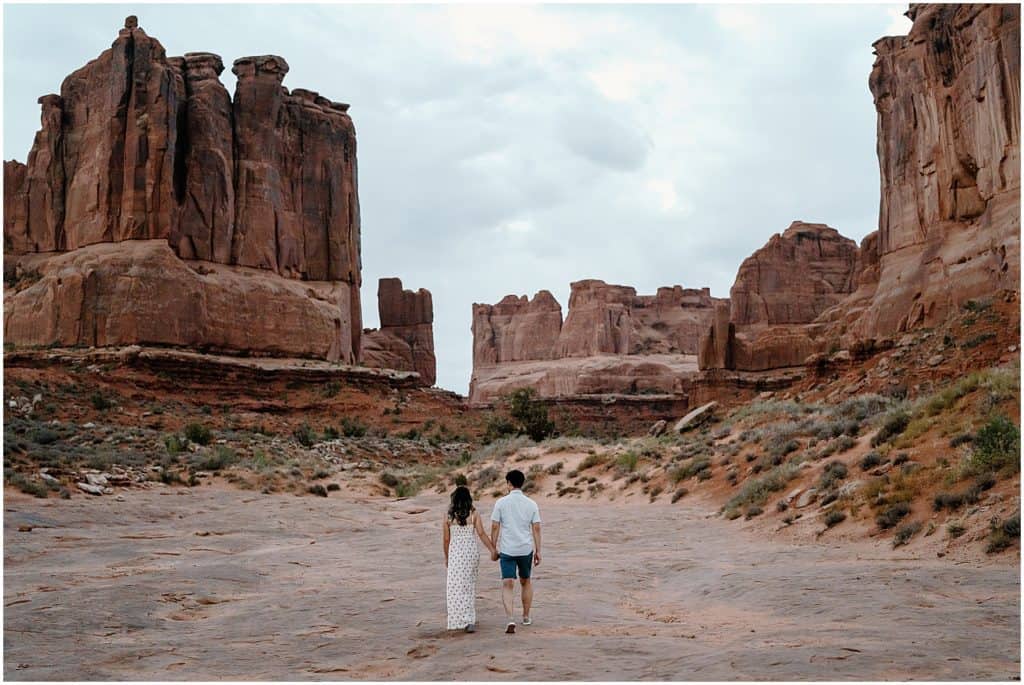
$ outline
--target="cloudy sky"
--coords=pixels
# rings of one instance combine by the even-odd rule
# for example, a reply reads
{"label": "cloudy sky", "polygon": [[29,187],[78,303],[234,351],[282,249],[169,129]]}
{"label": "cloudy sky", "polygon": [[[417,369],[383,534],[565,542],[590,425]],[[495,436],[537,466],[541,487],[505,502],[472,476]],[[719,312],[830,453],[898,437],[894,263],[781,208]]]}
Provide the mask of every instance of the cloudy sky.
{"label": "cloudy sky", "polygon": [[[376,285],[378,277],[399,275],[408,288],[426,287],[433,292],[439,385],[466,394],[471,370],[471,304],[549,289],[567,310],[569,282],[587,277],[635,286],[642,295],[664,285],[710,286],[715,296],[727,296],[740,261],[795,219],[826,223],[857,240],[876,227],[879,191],[875,144],[875,115],[867,83],[876,38],[907,32],[906,4],[891,5],[605,5],[459,6],[313,5],[5,5],[4,19],[3,157],[24,160],[39,122],[38,95],[58,91],[64,77],[109,46],[127,14],[138,14],[141,26],[174,56],[189,51],[216,51],[228,65],[239,56],[273,53],[285,56],[291,68],[284,85],[316,90],[333,100],[347,101],[358,132],[365,326],[377,326]],[[221,77],[233,93],[234,78],[228,69]]]}

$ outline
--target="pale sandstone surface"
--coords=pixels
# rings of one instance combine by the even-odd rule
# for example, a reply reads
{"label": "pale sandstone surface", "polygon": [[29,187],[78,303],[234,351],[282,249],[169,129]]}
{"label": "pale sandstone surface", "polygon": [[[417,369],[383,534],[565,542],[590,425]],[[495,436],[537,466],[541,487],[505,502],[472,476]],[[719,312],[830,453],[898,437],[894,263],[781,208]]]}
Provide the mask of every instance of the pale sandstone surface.
{"label": "pale sandstone surface", "polygon": [[510,362],[493,366],[480,367],[474,370],[470,400],[474,404],[491,404],[516,389],[526,387],[534,388],[540,396],[548,398],[595,394],[651,395],[681,393],[685,391],[683,379],[698,372],[696,355],[638,355],[634,356],[607,354],[545,361]]}
{"label": "pale sandstone surface", "polygon": [[[67,679],[592,680],[793,680],[1010,679],[1019,673],[1019,567],[1011,557],[957,565],[910,549],[892,550],[888,541],[774,542],[758,532],[757,525],[714,519],[711,503],[689,498],[677,504],[567,502],[541,498],[545,558],[536,573],[535,625],[504,636],[497,566],[482,559],[477,602],[479,633],[446,633],[443,567],[439,530],[446,497],[435,493],[397,502],[343,492],[324,498],[265,495],[208,487],[125,492],[122,503],[112,498],[39,501],[12,491],[5,492],[5,679]],[[478,503],[486,517],[495,499],[488,494]]]}

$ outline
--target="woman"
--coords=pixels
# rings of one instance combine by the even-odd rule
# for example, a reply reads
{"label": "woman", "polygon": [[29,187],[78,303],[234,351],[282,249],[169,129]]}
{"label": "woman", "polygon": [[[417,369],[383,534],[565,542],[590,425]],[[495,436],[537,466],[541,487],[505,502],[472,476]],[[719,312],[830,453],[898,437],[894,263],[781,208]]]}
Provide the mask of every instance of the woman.
{"label": "woman", "polygon": [[443,526],[443,543],[447,573],[447,628],[451,630],[464,629],[468,633],[475,632],[476,615],[475,610],[476,585],[480,556],[474,533],[479,537],[493,557],[495,550],[473,505],[472,497],[467,487],[459,485],[451,495],[451,502]]}

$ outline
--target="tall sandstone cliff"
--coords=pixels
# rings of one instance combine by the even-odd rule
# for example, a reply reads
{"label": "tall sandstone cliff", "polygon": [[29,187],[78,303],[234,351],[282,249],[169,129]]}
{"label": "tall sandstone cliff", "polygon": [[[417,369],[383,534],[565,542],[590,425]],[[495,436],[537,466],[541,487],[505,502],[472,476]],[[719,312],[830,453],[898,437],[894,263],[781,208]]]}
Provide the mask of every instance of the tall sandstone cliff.
{"label": "tall sandstone cliff", "polygon": [[701,343],[701,369],[761,370],[802,364],[806,357],[836,346],[847,347],[859,341],[885,339],[916,327],[936,325],[969,300],[1020,289],[1020,5],[912,5],[908,13],[914,24],[907,37],[886,37],[875,43],[876,59],[869,82],[877,112],[881,197],[878,231],[867,235],[853,254],[855,260],[848,281],[821,265],[808,265],[814,276],[835,285],[835,291],[823,300],[810,293],[789,300],[799,311],[776,306],[779,280],[763,277],[762,256],[772,250],[772,241],[742,265],[734,287],[729,318],[720,311]]}
{"label": "tall sandstone cliff", "polygon": [[[221,82],[222,60],[210,52],[171,57],[129,17],[110,49],[63,80],[60,94],[40,97],[41,123],[26,164],[4,162],[4,244],[5,288],[5,339],[13,344],[58,345],[166,344],[248,353],[311,356],[354,363],[360,349],[360,223],[357,184],[355,132],[345,104],[333,102],[312,91],[281,86],[289,67],[283,58],[269,55],[236,59],[232,70],[238,79],[233,100]],[[160,312],[160,321],[144,321],[146,312]]]}
{"label": "tall sandstone cliff", "polygon": [[695,360],[701,332],[711,323],[716,302],[707,289],[684,289],[679,286],[660,288],[654,296],[638,295],[633,287],[607,284],[599,280],[585,280],[572,283],[568,314],[563,322],[561,307],[548,290],[539,291],[532,299],[510,295],[494,305],[474,304],[472,328],[474,344],[470,402],[487,404],[516,387],[532,386],[544,397],[596,394],[672,393],[680,391],[680,376],[696,369]]}

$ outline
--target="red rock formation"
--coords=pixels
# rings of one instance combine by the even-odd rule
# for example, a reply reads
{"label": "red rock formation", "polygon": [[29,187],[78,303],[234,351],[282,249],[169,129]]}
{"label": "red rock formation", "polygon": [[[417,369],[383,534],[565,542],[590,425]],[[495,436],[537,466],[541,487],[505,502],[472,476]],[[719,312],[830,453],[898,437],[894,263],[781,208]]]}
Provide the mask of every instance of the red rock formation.
{"label": "red rock formation", "polygon": [[[337,319],[337,343],[328,347],[333,358],[355,361],[360,343],[360,224],[356,177],[355,132],[345,104],[332,102],[309,90],[282,88],[287,63],[275,56],[241,58],[234,63],[238,84],[233,102],[218,78],[224,67],[219,56],[202,52],[169,59],[160,43],[147,35],[130,16],[110,49],[65,79],[60,94],[41,97],[42,121],[26,165],[5,161],[4,223],[5,275],[14,275],[20,254],[73,251],[96,243],[164,239],[179,258],[265,270],[268,279],[282,277],[306,281],[311,315],[320,309],[319,291],[345,288],[348,294],[331,302],[348,308]],[[265,321],[237,340],[249,340],[239,351],[259,352],[278,349],[279,322]],[[16,327],[6,329],[6,340],[16,343],[38,340],[38,330],[53,330],[68,302],[52,301],[51,324],[29,333]],[[64,287],[57,290],[65,298],[87,301],[87,296]],[[182,333],[177,344],[188,345],[193,338]],[[279,284],[272,287],[292,291],[291,286]],[[33,259],[33,269],[45,270]]]}
{"label": "red rock formation", "polygon": [[[850,271],[829,268],[827,263],[796,260],[801,269],[766,269],[758,252],[744,263],[732,293],[731,319],[737,327],[733,344],[721,350],[720,331],[708,330],[700,368],[769,369],[802,364],[807,357],[864,340],[883,340],[915,327],[937,325],[968,300],[1020,288],[1020,5],[913,5],[908,13],[914,23],[908,36],[884,38],[874,43],[877,57],[869,82],[878,114],[878,152],[881,176],[879,231],[864,237]],[[849,264],[849,248],[843,247],[836,264]],[[776,247],[776,261],[786,258]]]}
{"label": "red rock formation", "polygon": [[251,269],[180,260],[163,239],[96,244],[54,256],[29,254],[19,260],[25,286],[5,292],[4,323],[6,338],[28,346],[111,346],[133,344],[165,345],[211,351],[246,351],[266,355],[352,360],[354,354],[338,331],[350,329],[351,291],[345,283],[303,282],[263,274]]}
{"label": "red rock formation", "polygon": [[432,386],[436,380],[436,361],[434,350],[432,325],[433,317],[431,292],[422,288],[417,291],[403,290],[401,280],[397,278],[381,278],[378,287],[378,304],[381,326],[379,330],[368,329],[364,331],[360,362],[369,367],[416,371],[423,385]]}
{"label": "red rock formation", "polygon": [[495,305],[473,304],[474,368],[469,401],[484,404],[517,387],[533,386],[542,397],[562,397],[583,394],[617,393],[622,394],[650,393],[669,394],[681,392],[680,378],[695,371],[700,332],[711,322],[716,301],[707,289],[660,288],[655,296],[638,296],[632,287],[607,284],[597,279],[572,282],[569,311],[563,325],[560,305],[548,291],[541,291],[532,299],[510,295]]}
{"label": "red rock formation", "polygon": [[738,326],[762,324],[799,324],[811,322],[824,310],[840,301],[854,290],[858,250],[855,242],[840,235],[838,231],[823,224],[808,224],[795,220],[784,233],[774,235],[766,244],[742,263],[730,293],[732,321]]}

